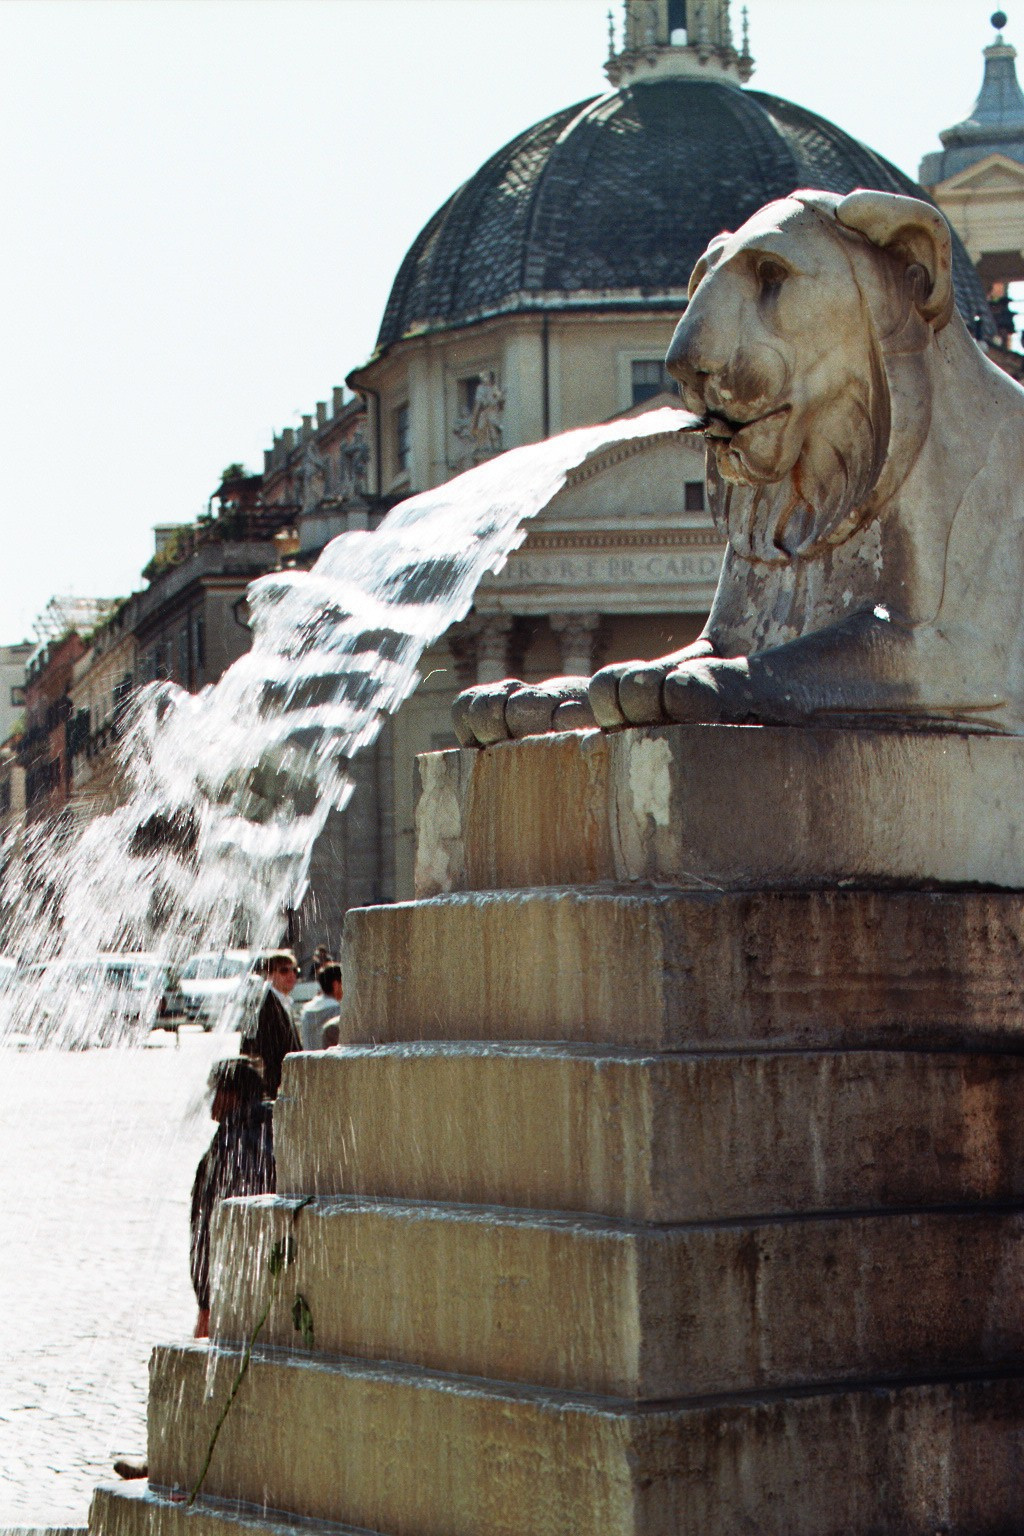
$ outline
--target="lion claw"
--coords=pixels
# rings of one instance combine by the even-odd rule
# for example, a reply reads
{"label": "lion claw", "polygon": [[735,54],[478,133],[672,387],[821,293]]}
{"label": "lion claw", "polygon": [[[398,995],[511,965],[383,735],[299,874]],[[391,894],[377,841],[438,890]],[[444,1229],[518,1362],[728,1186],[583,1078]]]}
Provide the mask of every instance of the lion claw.
{"label": "lion claw", "polygon": [[675,662],[634,663],[622,673],[619,683],[619,695],[620,707],[630,725],[653,725],[663,723],[666,718],[662,697],[663,686],[667,676],[675,669]]}
{"label": "lion claw", "polygon": [[742,724],[756,717],[756,705],[746,662],[733,660],[710,662],[695,661],[673,670],[664,680],[663,699],[667,717],[675,723],[698,724]]}
{"label": "lion claw", "polygon": [[524,686],[519,679],[507,679],[497,683],[478,685],[464,691],[457,696],[452,706],[452,719],[456,735],[462,746],[473,747],[490,745],[510,738],[505,716],[505,702],[510,695]]}
{"label": "lion claw", "polygon": [[589,704],[597,724],[603,729],[616,729],[628,723],[619,705],[619,678],[634,663],[618,663],[601,668],[590,680],[588,691]]}
{"label": "lion claw", "polygon": [[527,685],[516,679],[507,679],[499,683],[479,685],[460,694],[453,704],[452,717],[458,739],[463,746],[489,746],[502,741],[551,732],[595,727],[596,722],[587,700],[588,679],[583,677],[560,677],[539,685]]}

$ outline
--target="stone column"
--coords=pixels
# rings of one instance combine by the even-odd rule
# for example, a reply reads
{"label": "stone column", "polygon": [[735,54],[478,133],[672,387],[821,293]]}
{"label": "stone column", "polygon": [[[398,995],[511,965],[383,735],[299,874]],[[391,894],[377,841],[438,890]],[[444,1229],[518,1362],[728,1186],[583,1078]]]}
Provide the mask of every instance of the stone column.
{"label": "stone column", "polygon": [[444,638],[453,663],[455,679],[459,690],[473,686],[477,681],[476,663],[477,655],[477,626],[474,617],[452,625]]}
{"label": "stone column", "polygon": [[478,684],[497,682],[509,676],[508,651],[508,642],[513,620],[511,616],[501,614],[482,619],[477,639],[476,676]]}
{"label": "stone column", "polygon": [[555,613],[549,616],[552,629],[560,638],[561,669],[563,676],[589,676],[593,673],[593,648],[594,638],[600,619],[600,614],[591,612],[577,614]]}

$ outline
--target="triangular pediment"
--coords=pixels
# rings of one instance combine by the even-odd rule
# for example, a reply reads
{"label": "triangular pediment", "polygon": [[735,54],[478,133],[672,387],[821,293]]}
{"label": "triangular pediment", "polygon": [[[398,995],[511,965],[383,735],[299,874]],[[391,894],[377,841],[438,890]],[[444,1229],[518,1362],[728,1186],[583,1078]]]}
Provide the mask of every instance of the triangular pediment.
{"label": "triangular pediment", "polygon": [[1024,166],[1004,155],[993,153],[973,165],[941,182],[930,190],[941,206],[942,195],[946,193],[974,191],[1024,193]]}
{"label": "triangular pediment", "polygon": [[[681,433],[671,428],[660,435],[623,441],[591,456],[568,476],[564,487],[538,516],[536,527],[604,527],[629,524],[672,523],[687,517],[686,486],[704,482],[705,446],[702,434]],[[647,410],[659,409],[663,402],[661,397],[644,403]],[[678,408],[678,398],[674,402],[681,423],[692,418]],[[639,410],[625,414],[644,414]]]}

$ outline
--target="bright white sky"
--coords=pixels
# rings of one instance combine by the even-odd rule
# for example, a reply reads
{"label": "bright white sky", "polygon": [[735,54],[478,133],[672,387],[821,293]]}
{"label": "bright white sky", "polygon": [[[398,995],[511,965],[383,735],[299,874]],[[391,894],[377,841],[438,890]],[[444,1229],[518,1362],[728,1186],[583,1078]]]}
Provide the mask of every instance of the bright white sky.
{"label": "bright white sky", "polygon": [[[6,578],[0,587],[0,642],[20,639],[51,594],[120,595],[142,584],[137,573],[152,552],[152,524],[193,519],[233,459],[259,469],[273,430],[293,424],[370,352],[394,272],[419,228],[454,188],[515,133],[552,111],[603,89],[608,0],[4,0],[0,5],[0,200],[8,219],[0,254],[0,433]],[[749,0],[755,87],[786,96],[829,117],[913,174],[941,128],[965,116],[981,83],[981,49],[992,37],[986,0]],[[1008,39],[1024,38],[1024,13],[1011,6]]]}

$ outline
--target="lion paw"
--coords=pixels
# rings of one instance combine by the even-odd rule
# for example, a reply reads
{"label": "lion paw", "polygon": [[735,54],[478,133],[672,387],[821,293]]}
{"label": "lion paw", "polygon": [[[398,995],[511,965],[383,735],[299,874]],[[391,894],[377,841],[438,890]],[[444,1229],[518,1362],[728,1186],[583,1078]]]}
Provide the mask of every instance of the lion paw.
{"label": "lion paw", "polygon": [[658,662],[634,661],[603,667],[590,682],[589,698],[595,717],[602,728],[613,729],[627,725],[658,724],[665,720],[661,699],[662,685],[667,675],[677,664],[673,658]]}
{"label": "lion paw", "polygon": [[468,689],[456,698],[452,710],[455,731],[462,746],[489,746],[501,741],[557,731],[592,728],[597,724],[587,698],[588,679],[583,677],[561,677],[536,685],[528,685],[515,678]]}
{"label": "lion paw", "polygon": [[636,660],[609,665],[597,672],[590,682],[589,701],[597,722],[603,729],[616,729],[624,726],[661,724],[672,718],[667,712],[664,701],[664,686],[666,681],[681,665],[710,654],[708,641],[698,640],[683,650],[655,660]]}

